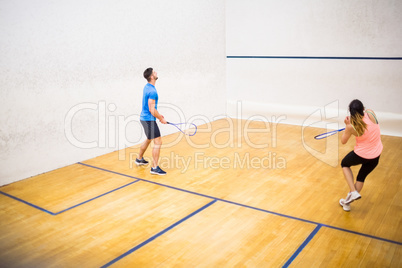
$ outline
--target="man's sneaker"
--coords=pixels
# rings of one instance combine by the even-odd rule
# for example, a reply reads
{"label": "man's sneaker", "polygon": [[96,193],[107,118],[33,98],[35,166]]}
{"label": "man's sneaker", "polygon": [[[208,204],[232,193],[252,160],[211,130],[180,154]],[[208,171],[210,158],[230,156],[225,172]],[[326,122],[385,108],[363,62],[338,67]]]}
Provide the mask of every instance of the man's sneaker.
{"label": "man's sneaker", "polygon": [[145,158],[139,159],[136,158],[135,162],[137,166],[143,165],[147,165],[149,162],[144,159]]}
{"label": "man's sneaker", "polygon": [[152,168],[151,166],[151,170],[150,173],[156,175],[166,175],[166,172],[162,170],[158,165],[156,168]]}
{"label": "man's sneaker", "polygon": [[344,211],[350,211],[350,204],[346,204],[345,201],[345,199],[341,199],[340,198],[339,203],[343,208]]}
{"label": "man's sneaker", "polygon": [[345,204],[350,204],[352,202],[361,198],[361,195],[356,191],[355,191],[348,193],[348,194],[345,200]]}

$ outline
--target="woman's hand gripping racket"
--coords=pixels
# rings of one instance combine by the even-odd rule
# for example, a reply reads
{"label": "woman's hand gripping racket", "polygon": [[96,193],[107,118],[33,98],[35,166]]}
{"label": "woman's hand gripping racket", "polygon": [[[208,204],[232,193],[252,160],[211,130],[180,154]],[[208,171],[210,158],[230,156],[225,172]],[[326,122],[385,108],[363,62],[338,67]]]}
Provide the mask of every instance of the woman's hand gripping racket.
{"label": "woman's hand gripping racket", "polygon": [[174,126],[180,131],[184,134],[189,136],[193,136],[195,135],[197,131],[197,127],[195,124],[191,123],[174,123],[168,122],[166,123]]}
{"label": "woman's hand gripping racket", "polygon": [[323,139],[335,134],[344,130],[346,129],[344,128],[341,129],[332,131],[326,133],[320,134],[314,137],[314,138],[318,140]]}

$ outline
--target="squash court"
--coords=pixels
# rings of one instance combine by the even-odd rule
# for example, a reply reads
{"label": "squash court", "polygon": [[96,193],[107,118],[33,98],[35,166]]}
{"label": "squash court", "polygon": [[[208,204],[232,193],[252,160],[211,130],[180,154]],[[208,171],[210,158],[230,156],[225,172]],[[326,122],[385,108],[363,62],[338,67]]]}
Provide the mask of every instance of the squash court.
{"label": "squash court", "polygon": [[[1,210],[0,259],[3,267],[114,267],[402,267],[401,176],[402,138],[382,135],[384,150],[379,165],[367,179],[360,200],[353,202],[351,212],[345,212],[338,202],[348,191],[339,163],[345,154],[352,150],[354,143],[340,144],[338,134],[317,142],[313,137],[326,129],[304,128],[299,126],[224,118],[201,126],[195,136],[189,137],[178,132],[163,137],[164,146],[161,151],[161,165],[168,172],[166,176],[149,175],[149,168],[135,165],[133,160],[138,153],[138,146],[111,153],[0,187]],[[335,158],[338,163],[334,167],[327,163]],[[151,158],[149,149],[144,158]],[[314,156],[311,149],[320,154]]]}
{"label": "squash court", "polygon": [[[402,267],[402,13],[402,1],[264,0],[156,0],[152,1],[98,0],[1,0],[0,5],[0,218],[0,268],[195,267],[217,268],[326,267]],[[366,179],[359,200],[354,200],[348,213],[347,203],[359,197],[362,175],[355,191],[349,170],[345,179],[341,162],[356,147],[356,156],[343,163],[362,158],[372,167],[379,157],[379,163]],[[197,133],[191,136],[179,131],[174,124],[197,124]],[[162,141],[159,161],[153,161],[152,148],[159,149],[159,127]],[[318,135],[342,128],[346,130],[320,140],[314,138]],[[357,99],[363,103],[351,110],[351,102]],[[359,165],[351,168],[356,181]],[[148,140],[154,140],[141,159]],[[363,133],[365,124],[370,124],[365,137]]]}

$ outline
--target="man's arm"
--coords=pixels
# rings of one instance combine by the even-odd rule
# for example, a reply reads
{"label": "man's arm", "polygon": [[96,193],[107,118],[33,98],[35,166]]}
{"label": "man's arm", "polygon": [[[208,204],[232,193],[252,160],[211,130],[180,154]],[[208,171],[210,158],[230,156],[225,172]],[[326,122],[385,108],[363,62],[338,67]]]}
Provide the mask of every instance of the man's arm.
{"label": "man's arm", "polygon": [[162,123],[165,124],[167,124],[166,120],[164,118],[157,110],[156,108],[155,110],[155,100],[153,99],[148,99],[148,105],[150,113]]}

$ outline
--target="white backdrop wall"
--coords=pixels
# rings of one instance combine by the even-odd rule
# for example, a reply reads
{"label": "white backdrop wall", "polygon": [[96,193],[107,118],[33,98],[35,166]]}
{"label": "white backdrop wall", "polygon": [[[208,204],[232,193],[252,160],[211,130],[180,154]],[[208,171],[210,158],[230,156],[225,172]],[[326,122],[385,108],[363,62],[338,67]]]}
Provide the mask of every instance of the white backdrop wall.
{"label": "white backdrop wall", "polygon": [[[286,0],[282,1],[266,0],[235,0],[227,2],[226,9],[227,85],[228,115],[236,117],[236,111],[241,100],[243,119],[259,113],[269,119],[273,115],[285,115],[286,119],[282,123],[302,125],[314,112],[327,106],[339,110],[335,119],[332,115],[331,120],[342,124],[349,102],[356,98],[361,99],[366,106],[375,110],[380,118],[383,134],[402,136],[402,109],[400,104],[402,97],[402,15],[402,2],[397,0],[378,1],[374,0],[306,0],[300,1]],[[327,123],[324,115],[321,122],[317,122],[314,126],[325,127]],[[231,58],[231,56],[263,56],[255,58]],[[296,58],[298,57],[317,57],[315,58]],[[320,121],[319,116],[314,119]]]}
{"label": "white backdrop wall", "polygon": [[[221,78],[225,71],[225,9],[223,0],[172,1],[76,0],[2,0],[0,4],[0,79],[1,83],[0,130],[0,185],[2,185],[133,145],[145,139],[139,121],[141,106],[142,90],[147,81],[141,76],[146,67],[154,67],[160,76],[156,86],[159,92],[160,110],[169,121],[180,120],[182,116],[188,118],[198,114],[210,119],[225,112],[225,80]],[[170,133],[174,129],[163,126],[162,135]]]}

